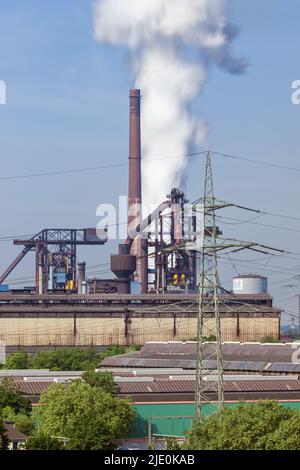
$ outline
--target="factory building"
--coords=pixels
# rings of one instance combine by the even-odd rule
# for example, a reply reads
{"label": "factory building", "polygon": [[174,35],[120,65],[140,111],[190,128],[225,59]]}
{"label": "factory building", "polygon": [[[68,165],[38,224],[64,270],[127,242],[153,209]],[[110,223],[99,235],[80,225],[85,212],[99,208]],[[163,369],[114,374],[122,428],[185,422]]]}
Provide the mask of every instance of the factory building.
{"label": "factory building", "polygon": [[[64,228],[44,229],[31,238],[13,241],[23,249],[0,276],[0,340],[10,347],[103,346],[113,344],[141,344],[156,339],[162,341],[185,340],[196,338],[197,328],[199,280],[199,230],[197,218],[184,193],[177,188],[170,188],[170,192],[157,208],[145,217],[139,208],[142,202],[141,157],[141,90],[132,89],[130,93],[129,136],[129,164],[127,238],[119,244],[117,253],[112,253],[110,265],[112,274],[110,279],[87,278],[85,261],[79,262],[77,250],[81,246],[93,246],[101,260],[101,247],[108,242],[108,228],[68,229]],[[259,341],[266,335],[278,340],[280,334],[280,309],[274,307],[267,288],[267,278],[248,274],[234,278],[232,291],[222,291],[220,308],[222,341]],[[12,290],[4,283],[16,267],[30,251],[35,255],[34,271],[35,285],[18,290]],[[205,336],[216,335],[213,310],[206,324]],[[211,233],[210,227],[202,227],[202,235]],[[217,228],[218,236],[223,233]]]}
{"label": "factory building", "polygon": [[[131,397],[138,415],[132,434],[122,444],[123,448],[146,448],[149,442],[163,447],[166,437],[173,436],[184,438],[191,427],[195,412],[196,342],[174,342],[164,343],[155,342],[147,344],[137,352],[106,358],[102,361],[101,370],[111,371],[115,376],[122,377],[121,393],[127,394]],[[236,407],[240,401],[251,402],[263,399],[276,400],[286,407],[300,410],[300,363],[295,360],[299,353],[298,344],[222,343],[222,350],[224,369],[224,385],[225,407]],[[208,377],[209,384],[207,394],[212,401],[217,400],[217,373]],[[216,360],[206,360],[204,366],[208,369],[216,369]],[[213,411],[207,403],[205,412],[207,416]],[[133,377],[131,382],[123,377]]]}
{"label": "factory building", "polygon": [[[195,373],[196,342],[181,342],[159,343],[147,343],[140,351],[112,357],[108,357],[103,360],[98,370],[113,372],[118,395],[122,397],[129,397],[136,412],[136,416],[131,433],[118,443],[123,449],[146,448],[151,440],[157,448],[164,447],[166,437],[184,438],[191,427],[195,412]],[[262,399],[273,399],[290,408],[300,409],[300,364],[294,362],[295,344],[263,344],[223,343],[225,406],[234,407],[241,401],[250,402]],[[38,370],[15,371],[11,370],[0,370],[0,381],[6,376],[12,377],[18,389],[34,403],[38,402],[40,394],[54,383],[67,383],[81,377],[82,372]],[[208,394],[212,400],[217,399],[217,376],[209,375]],[[206,367],[214,369],[215,365],[213,360],[206,363]],[[207,404],[207,416],[212,411]]]}
{"label": "factory building", "polygon": [[[149,341],[157,340],[161,341],[188,340],[196,338],[197,329],[198,299],[196,295],[188,294],[181,296],[174,294],[159,295],[155,294],[135,295],[128,294],[74,295],[55,295],[51,294],[39,296],[28,294],[19,295],[0,294],[0,339],[9,347],[56,346],[100,346],[114,344],[126,345],[135,344],[141,345]],[[265,336],[280,339],[280,310],[273,307],[271,295],[265,294],[223,294],[221,298],[223,302],[220,307],[222,335],[222,341],[260,341]],[[212,310],[212,318],[206,322],[206,336],[215,336],[215,323]]]}

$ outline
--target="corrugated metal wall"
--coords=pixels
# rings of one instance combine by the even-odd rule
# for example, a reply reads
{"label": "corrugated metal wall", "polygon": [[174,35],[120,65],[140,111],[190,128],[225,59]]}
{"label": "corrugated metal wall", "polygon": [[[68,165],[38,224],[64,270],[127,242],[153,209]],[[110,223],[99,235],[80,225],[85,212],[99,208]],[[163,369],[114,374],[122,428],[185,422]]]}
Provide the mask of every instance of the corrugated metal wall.
{"label": "corrugated metal wall", "polygon": [[[197,330],[197,318],[177,317],[175,323],[173,318],[158,317],[152,318],[146,317],[142,318],[132,317],[128,323],[127,337],[125,334],[125,322],[123,318],[95,318],[91,317],[74,319],[68,318],[0,318],[0,340],[10,346],[40,346],[51,345],[60,346],[75,345],[82,346],[86,345],[135,344],[143,344],[149,341],[160,341],[187,340],[195,338]],[[237,318],[222,318],[221,323],[223,341],[260,341],[262,337],[269,335],[278,339],[280,322],[279,318],[241,318],[238,323]],[[214,320],[209,320],[206,324],[206,336],[215,334]]]}
{"label": "corrugated metal wall", "polygon": [[[184,437],[191,428],[192,423],[192,419],[187,417],[191,417],[195,415],[194,403],[148,403],[146,404],[134,404],[134,407],[137,413],[132,432],[128,438],[146,438],[148,435],[148,426],[149,418],[151,418],[152,428],[152,433],[174,436],[180,436]],[[300,410],[300,402],[294,401],[289,402],[280,402],[286,407]],[[224,404],[227,406],[238,406],[238,401]],[[208,408],[212,405],[207,405],[207,416],[213,411]]]}

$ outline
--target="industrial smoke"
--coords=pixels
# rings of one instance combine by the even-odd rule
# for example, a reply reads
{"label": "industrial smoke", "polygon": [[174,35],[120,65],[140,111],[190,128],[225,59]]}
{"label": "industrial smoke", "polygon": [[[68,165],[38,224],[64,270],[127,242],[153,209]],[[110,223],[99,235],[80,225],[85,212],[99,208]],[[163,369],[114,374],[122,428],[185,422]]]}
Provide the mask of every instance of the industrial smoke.
{"label": "industrial smoke", "polygon": [[132,54],[132,68],[135,79],[135,87],[141,89],[142,97],[142,114],[143,202],[149,210],[160,203],[173,187],[179,186],[187,163],[187,158],[178,158],[188,153],[190,146],[203,144],[206,134],[206,124],[191,111],[191,104],[201,91],[205,82],[209,66],[214,63],[232,73],[242,73],[245,67],[244,61],[233,58],[230,54],[230,44],[236,35],[236,30],[228,21],[226,13],[227,0],[96,0],[94,11],[94,35],[96,40],[127,48]]}

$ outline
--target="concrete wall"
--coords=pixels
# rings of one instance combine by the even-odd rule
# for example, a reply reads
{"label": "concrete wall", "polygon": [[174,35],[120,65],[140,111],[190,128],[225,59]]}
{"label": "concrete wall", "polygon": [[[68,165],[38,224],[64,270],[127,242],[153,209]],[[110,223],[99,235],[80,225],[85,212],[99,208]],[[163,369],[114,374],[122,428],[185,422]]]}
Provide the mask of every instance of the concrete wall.
{"label": "concrete wall", "polygon": [[[100,318],[94,317],[76,318],[37,318],[0,318],[0,338],[7,346],[66,346],[71,345],[82,346],[86,345],[135,344],[143,344],[148,341],[188,340],[197,337],[197,319],[178,315],[175,321],[173,317],[131,317],[127,322],[127,337],[125,333],[125,320],[121,317],[106,317]],[[272,317],[268,318],[221,318],[222,341],[260,341],[262,337],[269,335],[278,339],[279,333],[280,319]],[[215,335],[214,320],[208,320],[205,326],[205,336]]]}

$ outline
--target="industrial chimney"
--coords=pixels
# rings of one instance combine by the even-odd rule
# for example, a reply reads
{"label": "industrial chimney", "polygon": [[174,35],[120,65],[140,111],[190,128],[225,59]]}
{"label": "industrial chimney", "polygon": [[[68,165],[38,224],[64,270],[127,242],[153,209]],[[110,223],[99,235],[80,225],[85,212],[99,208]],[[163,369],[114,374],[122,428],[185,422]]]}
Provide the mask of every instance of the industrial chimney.
{"label": "industrial chimney", "polygon": [[[129,137],[129,173],[128,196],[128,236],[130,236],[130,232],[135,226],[140,224],[142,215],[141,213],[142,194],[141,185],[141,128],[140,107],[141,95],[139,89],[130,89],[130,114]],[[148,293],[148,239],[144,240],[138,236],[131,245],[131,254],[136,256],[137,262],[136,274],[141,286],[141,293]],[[137,222],[134,227],[131,226],[133,221]]]}
{"label": "industrial chimney", "polygon": [[[128,192],[128,228],[133,219],[138,217],[137,211],[135,211],[133,206],[137,204],[140,205],[142,197],[141,196],[141,137],[140,114],[140,90],[136,89],[130,89],[130,111],[129,134],[129,171]],[[132,214],[129,214],[130,209]]]}

